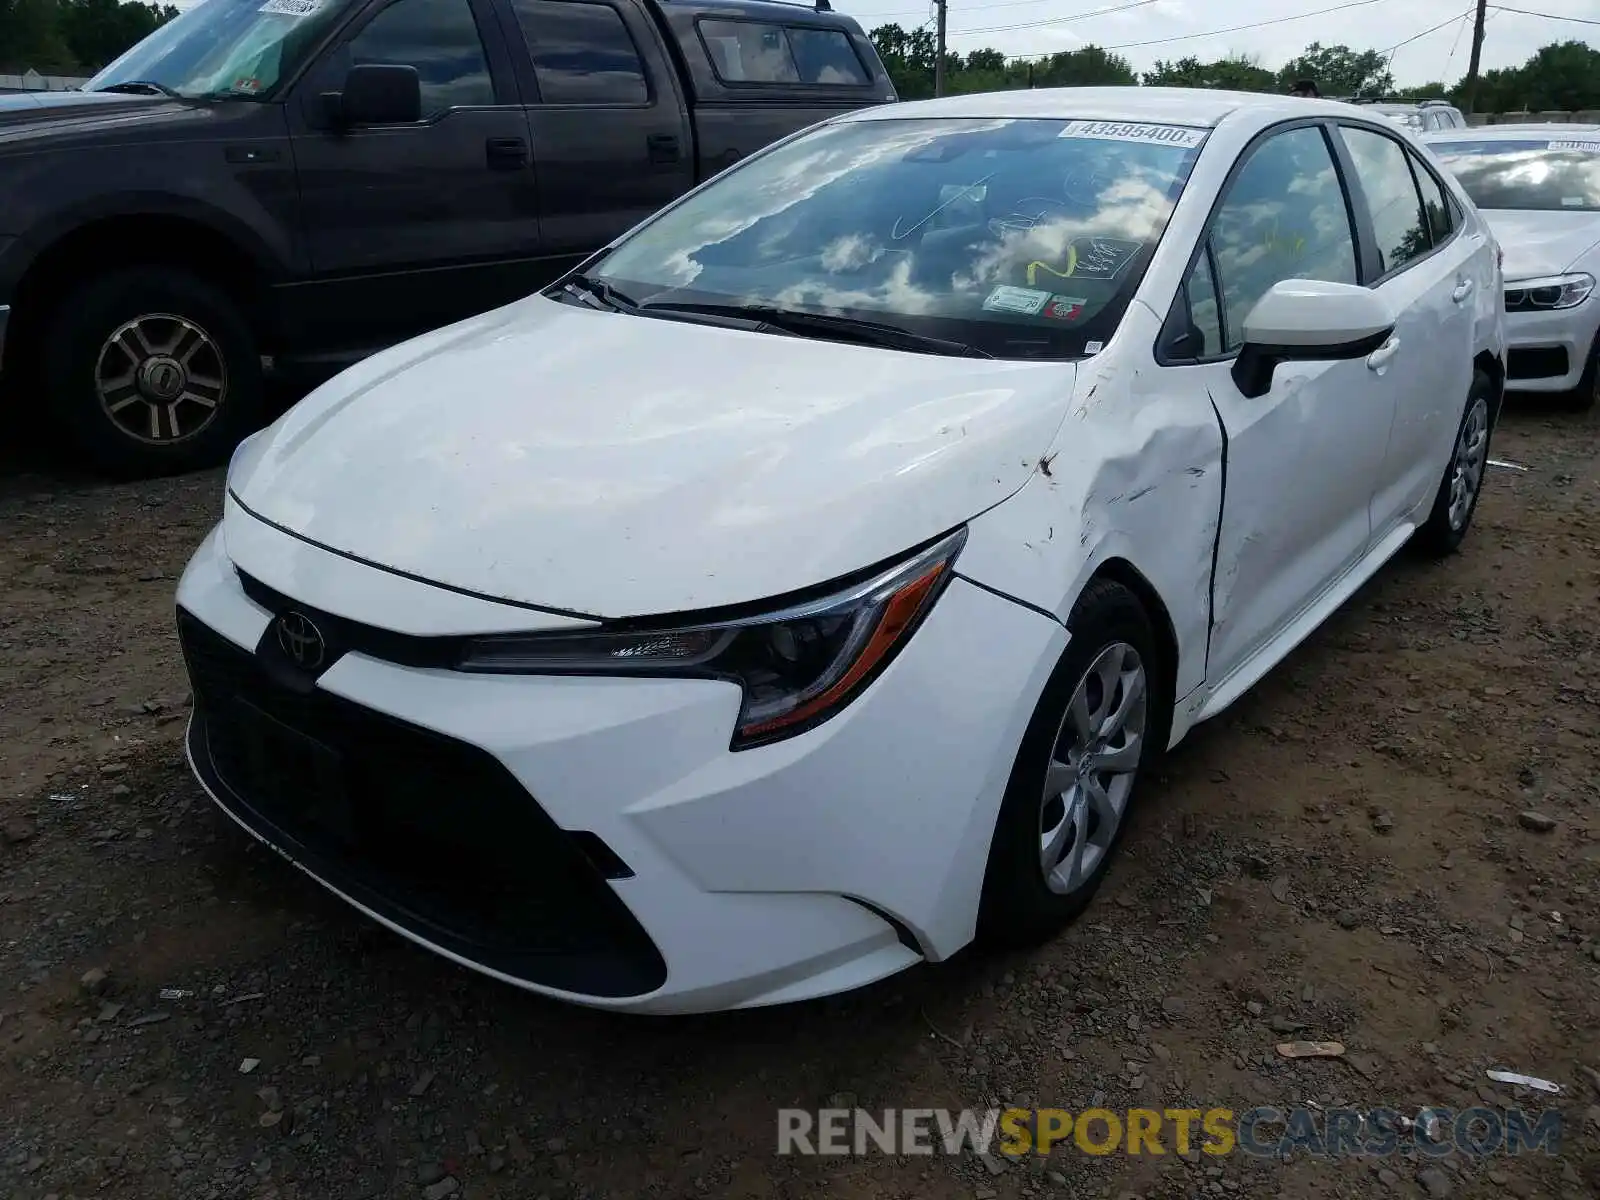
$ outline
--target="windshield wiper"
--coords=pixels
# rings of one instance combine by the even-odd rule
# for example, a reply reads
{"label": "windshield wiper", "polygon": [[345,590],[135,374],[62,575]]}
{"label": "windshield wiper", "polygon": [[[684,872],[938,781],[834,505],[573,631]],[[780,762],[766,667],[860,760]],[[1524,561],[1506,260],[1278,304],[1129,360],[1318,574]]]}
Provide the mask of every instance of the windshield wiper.
{"label": "windshield wiper", "polygon": [[578,274],[568,279],[563,286],[564,291],[582,296],[594,307],[600,307],[611,311],[638,312],[641,305],[605,281],[594,277]]}
{"label": "windshield wiper", "polygon": [[677,311],[728,316],[757,321],[770,328],[802,336],[820,336],[867,345],[950,356],[992,358],[991,354],[966,343],[913,332],[893,325],[842,315],[814,313],[785,309],[763,304],[729,305],[661,302],[642,306],[641,312]]}
{"label": "windshield wiper", "polygon": [[94,90],[101,92],[154,95],[160,95],[172,98],[182,98],[180,93],[168,86],[155,81],[135,80],[108,85]]}

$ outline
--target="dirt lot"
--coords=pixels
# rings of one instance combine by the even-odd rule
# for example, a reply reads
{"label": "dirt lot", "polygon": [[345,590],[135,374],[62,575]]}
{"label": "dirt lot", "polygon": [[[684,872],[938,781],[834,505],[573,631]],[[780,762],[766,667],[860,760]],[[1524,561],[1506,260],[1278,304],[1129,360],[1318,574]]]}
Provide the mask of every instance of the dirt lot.
{"label": "dirt lot", "polygon": [[[178,754],[187,696],[172,630],[171,593],[186,557],[219,509],[215,475],[124,488],[15,465],[0,469],[0,1191],[19,1198],[118,1197],[814,1197],[1541,1196],[1566,1200],[1600,1193],[1600,420],[1523,408],[1509,415],[1494,451],[1531,469],[1494,472],[1467,551],[1443,567],[1397,562],[1236,710],[1198,731],[1150,791],[1107,887],[1087,918],[1039,953],[926,967],[851,998],[782,1010],[676,1021],[613,1018],[545,1003],[459,970],[364,921],[227,826],[189,779]],[[1415,1161],[1090,1156],[1069,1146],[1040,1161],[1005,1164],[962,1157],[776,1157],[776,1107],[1045,1105],[1110,1107],[1513,1105],[1564,1113],[1560,1155]],[[1342,1040],[1344,1059],[1285,1061],[1272,1051],[1287,1036]],[[1490,1084],[1492,1065],[1561,1083],[1556,1099]]]}

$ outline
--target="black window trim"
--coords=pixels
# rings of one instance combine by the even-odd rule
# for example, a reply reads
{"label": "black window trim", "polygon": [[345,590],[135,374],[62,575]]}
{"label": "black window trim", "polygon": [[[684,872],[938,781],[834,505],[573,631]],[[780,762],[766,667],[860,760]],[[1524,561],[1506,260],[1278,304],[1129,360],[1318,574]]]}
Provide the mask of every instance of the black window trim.
{"label": "black window trim", "polygon": [[[694,25],[696,36],[718,84],[729,89],[773,90],[797,89],[807,92],[840,91],[862,94],[879,85],[874,72],[862,57],[850,30],[843,26],[824,24],[810,24],[798,25],[741,14],[702,13],[695,16]],[[702,28],[707,21],[722,24],[744,24],[779,30],[783,34],[792,62],[797,68],[796,81],[771,81],[729,80],[723,76],[716,55],[711,49]],[[791,31],[835,33],[843,39],[861,70],[864,79],[863,83],[808,83],[799,77],[799,62],[789,36]]]}
{"label": "black window trim", "polygon": [[504,11],[507,39],[513,39],[526,56],[528,84],[534,93],[524,99],[523,108],[559,111],[583,111],[606,110],[641,111],[657,107],[661,102],[661,92],[645,54],[622,6],[614,0],[530,0],[534,5],[561,4],[580,4],[610,9],[617,17],[634,51],[646,89],[646,99],[642,102],[611,100],[591,102],[575,101],[553,101],[545,99],[537,61],[518,14],[518,0],[504,0],[498,7]]}
{"label": "black window trim", "polygon": [[1240,173],[1263,144],[1276,136],[1304,128],[1318,128],[1333,164],[1354,241],[1357,282],[1366,287],[1367,249],[1370,244],[1375,261],[1375,234],[1365,220],[1365,208],[1357,206],[1349,173],[1351,166],[1341,142],[1333,135],[1331,118],[1300,118],[1278,122],[1258,132],[1238,154],[1211,203],[1200,237],[1179,278],[1174,298],[1156,338],[1152,356],[1159,367],[1178,367],[1210,365],[1232,361],[1238,356],[1238,348],[1204,356],[1172,356],[1166,350],[1175,335],[1176,318],[1180,303],[1186,314],[1189,307],[1187,285],[1202,253],[1206,255],[1218,306],[1220,335],[1226,347],[1227,322],[1222,299],[1222,285],[1217,270],[1211,241],[1218,215]]}
{"label": "black window trim", "polygon": [[[1370,203],[1361,187],[1352,156],[1350,160],[1351,186],[1361,198],[1361,207],[1369,228],[1374,257],[1365,267],[1374,273],[1371,279],[1362,281],[1368,288],[1377,288],[1432,258],[1437,252],[1449,246],[1460,231],[1460,223],[1454,220],[1456,214],[1452,212],[1452,233],[1442,242],[1433,245],[1431,227],[1427,228],[1431,245],[1426,251],[1387,271],[1381,271],[1381,258],[1377,250],[1375,226],[1371,226]],[[1415,173],[1417,165],[1427,166],[1404,140],[1387,131],[1365,123],[1340,117],[1335,123],[1335,141],[1348,154],[1341,130],[1346,127],[1365,130],[1397,144],[1410,168],[1412,181],[1425,227],[1427,223],[1426,207]],[[1455,198],[1430,168],[1429,174],[1452,205]]]}

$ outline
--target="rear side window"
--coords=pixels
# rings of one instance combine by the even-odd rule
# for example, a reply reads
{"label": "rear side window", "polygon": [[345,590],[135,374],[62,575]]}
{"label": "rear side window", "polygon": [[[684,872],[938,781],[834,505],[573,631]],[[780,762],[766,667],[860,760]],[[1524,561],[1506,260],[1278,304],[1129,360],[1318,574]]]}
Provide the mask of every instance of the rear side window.
{"label": "rear side window", "polygon": [[532,60],[543,104],[586,105],[648,105],[649,89],[639,52],[619,13],[608,5],[570,0],[513,0],[517,19]]}
{"label": "rear side window", "polygon": [[1373,131],[1352,127],[1342,127],[1341,132],[1355,165],[1355,173],[1369,205],[1380,254],[1382,274],[1387,275],[1428,251],[1432,244],[1422,210],[1421,201],[1406,152],[1398,141]]}
{"label": "rear side window", "polygon": [[698,25],[700,36],[718,77],[727,84],[799,84],[817,86],[865,86],[871,80],[847,34],[843,30],[805,27],[790,27],[750,21],[701,20]]}
{"label": "rear side window", "polygon": [[809,84],[865,86],[869,79],[849,38],[842,30],[790,27],[787,32],[802,82]]}
{"label": "rear side window", "polygon": [[1454,215],[1449,199],[1440,183],[1419,159],[1408,153],[1408,157],[1420,191],[1432,245],[1437,246],[1449,239],[1454,229]]}

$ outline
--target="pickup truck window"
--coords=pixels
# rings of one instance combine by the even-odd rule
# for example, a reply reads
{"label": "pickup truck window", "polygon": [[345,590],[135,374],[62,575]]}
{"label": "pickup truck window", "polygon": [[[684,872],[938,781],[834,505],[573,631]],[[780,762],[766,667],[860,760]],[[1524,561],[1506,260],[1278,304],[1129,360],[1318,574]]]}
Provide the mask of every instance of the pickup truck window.
{"label": "pickup truck window", "polygon": [[566,105],[647,105],[651,97],[641,56],[619,13],[607,4],[568,0],[514,0],[514,10],[533,63],[542,103]]}
{"label": "pickup truck window", "polygon": [[399,0],[378,14],[347,46],[348,65],[369,64],[409,65],[418,69],[421,85],[423,118],[437,117],[453,107],[494,105],[495,97],[486,55],[468,0]]}
{"label": "pickup truck window", "polygon": [[720,79],[728,83],[796,84],[800,82],[800,75],[783,28],[775,25],[743,21],[701,20],[699,24],[699,33]]}
{"label": "pickup truck window", "polygon": [[802,82],[809,84],[866,86],[870,80],[848,36],[841,30],[790,27],[787,32]]}

